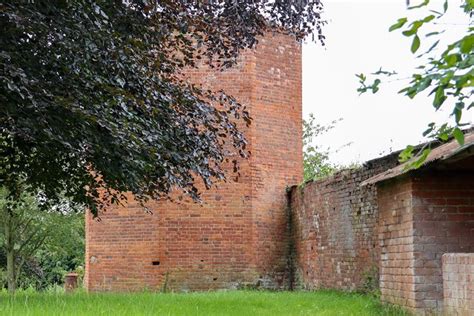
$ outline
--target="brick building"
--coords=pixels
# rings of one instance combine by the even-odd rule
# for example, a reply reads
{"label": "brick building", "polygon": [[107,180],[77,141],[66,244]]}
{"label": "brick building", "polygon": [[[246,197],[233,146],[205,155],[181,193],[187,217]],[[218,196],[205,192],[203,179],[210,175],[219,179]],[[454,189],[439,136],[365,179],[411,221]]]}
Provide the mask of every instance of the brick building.
{"label": "brick building", "polygon": [[[474,253],[474,133],[465,135],[465,145],[460,147],[455,140],[434,149],[422,167],[417,171],[405,172],[404,164],[388,170],[366,181],[377,184],[379,215],[378,231],[381,250],[380,256],[380,287],[383,301],[405,306],[416,312],[443,311],[443,301],[447,299],[452,312],[457,308],[470,315],[474,314],[474,264],[469,259],[457,261],[459,257],[454,253]],[[443,285],[443,269],[452,273]],[[465,292],[452,290],[458,286],[462,287],[465,282]],[[443,268],[443,255],[447,256],[444,260],[445,266]],[[471,278],[466,275],[469,271]]]}
{"label": "brick building", "polygon": [[289,286],[287,257],[288,247],[287,213],[288,209],[286,187],[302,182],[301,46],[291,37],[278,34],[270,34],[260,40],[256,50],[245,52],[237,66],[222,72],[203,67],[191,70],[187,73],[189,80],[210,89],[222,89],[247,106],[253,121],[249,128],[242,127],[249,142],[250,160],[242,161],[239,180],[218,184],[217,188],[204,192],[202,198],[205,204],[158,202],[151,203],[149,207],[153,214],[146,214],[133,200],[125,207],[110,209],[100,215],[100,223],[88,217],[86,223],[86,266],[85,285],[90,290],[135,290],[142,289],[159,290],[165,287],[174,290],[191,290],[229,288],[251,285],[273,288],[284,288]]}
{"label": "brick building", "polygon": [[360,168],[342,171],[326,179],[307,183],[303,186],[293,188],[291,192],[291,215],[296,286],[305,289],[332,288],[347,290],[369,290],[379,287],[382,301],[402,306],[420,314],[447,311],[448,315],[458,312],[468,315],[474,314],[474,266],[472,262],[474,245],[474,132],[465,135],[465,145],[461,148],[454,140],[435,148],[423,166],[418,170],[407,172],[404,166],[397,163],[398,153],[367,162]]}

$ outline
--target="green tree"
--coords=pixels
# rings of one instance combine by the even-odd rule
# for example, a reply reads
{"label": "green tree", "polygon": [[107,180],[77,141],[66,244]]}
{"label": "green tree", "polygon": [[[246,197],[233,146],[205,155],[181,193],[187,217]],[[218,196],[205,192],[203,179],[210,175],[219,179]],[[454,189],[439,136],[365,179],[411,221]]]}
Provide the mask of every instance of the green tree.
{"label": "green tree", "polygon": [[96,215],[100,208],[125,198],[121,192],[131,192],[138,201],[143,203],[150,199],[167,198],[174,188],[196,200],[200,197],[196,183],[201,180],[208,189],[216,181],[224,179],[226,174],[221,164],[229,160],[239,163],[237,157],[247,158],[246,139],[235,123],[240,119],[250,124],[250,115],[244,106],[223,91],[207,91],[182,79],[183,70],[195,67],[199,59],[220,70],[234,65],[241,51],[255,46],[259,37],[267,31],[276,30],[292,35],[299,40],[314,32],[318,40],[323,41],[320,1],[263,0],[238,2],[231,0],[214,1],[144,0],[38,0],[34,1],[0,1],[0,104],[0,185],[5,186],[12,197],[19,196],[18,183],[23,181],[31,194],[44,194],[46,206],[57,204],[62,197],[86,206]]}
{"label": "green tree", "polygon": [[[81,279],[84,271],[85,241],[84,212],[78,213],[71,213],[61,219],[65,221],[61,227],[50,232],[50,236],[45,241],[35,254],[26,260],[24,266],[18,279],[18,287],[26,288],[32,287],[38,290],[44,290],[51,286],[62,285],[64,281],[64,276],[69,272],[78,272]],[[45,216],[51,216],[47,212]],[[52,214],[52,216],[57,216],[57,214]]]}
{"label": "green tree", "polygon": [[0,188],[0,246],[6,258],[6,274],[8,289],[11,292],[15,292],[21,274],[25,264],[31,261],[42,250],[51,254],[60,253],[79,247],[83,247],[83,242],[78,245],[71,245],[72,242],[76,243],[79,239],[73,237],[84,228],[77,226],[83,222],[77,220],[79,215],[71,211],[71,208],[66,204],[57,206],[55,210],[44,211],[39,208],[38,198],[28,194],[24,193],[13,201],[9,197],[8,191],[4,188]]}
{"label": "green tree", "polygon": [[317,123],[314,115],[311,112],[307,120],[303,120],[303,157],[304,177],[304,181],[321,179],[329,176],[341,168],[340,167],[330,162],[329,155],[331,150],[322,148],[321,146],[316,143],[317,137],[322,135],[334,128],[337,121],[333,121],[328,126],[324,126]]}
{"label": "green tree", "polygon": [[[440,127],[431,122],[423,135],[446,141],[453,136],[461,146],[464,142],[464,135],[461,128],[466,125],[462,121],[462,115],[464,111],[474,108],[474,28],[473,24],[474,0],[465,0],[460,2],[460,9],[470,16],[470,23],[466,26],[466,30],[461,37],[443,47],[442,35],[445,30],[442,23],[436,22],[444,17],[452,2],[445,1],[442,8],[430,7],[430,0],[425,0],[419,4],[408,7],[408,10],[425,10],[422,18],[411,21],[406,17],[399,18],[397,22],[390,27],[388,31],[402,30],[403,35],[412,39],[410,50],[421,62],[416,73],[412,74],[410,83],[399,92],[413,99],[425,91],[429,91],[434,109],[437,110],[449,103],[452,107],[452,116],[455,124],[444,123]],[[368,83],[366,75],[362,74],[357,75],[360,82],[359,92],[364,93],[368,91],[376,93],[383,82],[383,76],[397,76],[396,71],[385,71],[381,69],[373,74],[375,78],[372,83]],[[415,147],[409,145],[400,155],[401,160],[405,161],[414,158],[411,167],[417,167],[424,161],[430,152],[429,146],[423,148],[415,154]],[[428,45],[424,53],[418,54],[425,41]],[[431,26],[430,30],[426,32],[427,24]]]}

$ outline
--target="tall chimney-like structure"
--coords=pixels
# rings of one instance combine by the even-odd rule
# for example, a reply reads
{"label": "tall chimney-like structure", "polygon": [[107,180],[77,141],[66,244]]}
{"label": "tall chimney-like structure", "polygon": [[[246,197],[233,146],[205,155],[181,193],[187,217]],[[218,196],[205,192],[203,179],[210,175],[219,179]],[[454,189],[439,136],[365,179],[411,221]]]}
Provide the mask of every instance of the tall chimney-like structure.
{"label": "tall chimney-like structure", "polygon": [[244,52],[236,66],[223,72],[204,67],[190,70],[187,74],[190,80],[213,90],[222,89],[247,106],[253,121],[249,127],[243,127],[252,157],[241,162],[241,175],[236,182],[232,179],[209,190],[204,190],[202,196],[203,204],[187,203],[173,203],[168,201],[150,202],[151,214],[145,213],[141,207],[132,200],[124,207],[113,208],[100,215],[101,221],[97,222],[88,214],[86,220],[86,264],[85,287],[91,291],[173,290],[178,291],[239,288],[249,286],[259,286],[267,288],[286,288],[290,283],[288,260],[289,250],[288,205],[286,188],[301,182],[303,177],[302,144],[301,45],[292,37],[280,34],[270,34],[260,39],[256,49]]}

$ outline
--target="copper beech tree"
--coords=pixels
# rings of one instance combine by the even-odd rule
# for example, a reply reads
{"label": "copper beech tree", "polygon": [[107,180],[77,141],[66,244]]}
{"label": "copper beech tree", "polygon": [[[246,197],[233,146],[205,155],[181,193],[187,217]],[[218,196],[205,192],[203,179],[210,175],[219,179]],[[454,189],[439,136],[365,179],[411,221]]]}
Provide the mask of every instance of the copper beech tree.
{"label": "copper beech tree", "polygon": [[20,196],[22,190],[41,195],[43,204],[53,204],[64,198],[89,209],[95,214],[105,205],[118,202],[123,198],[120,192],[130,191],[139,202],[167,197],[174,187],[198,201],[200,195],[195,183],[201,178],[207,188],[226,176],[222,163],[240,156],[247,158],[246,139],[235,123],[240,119],[250,124],[250,113],[238,101],[223,91],[208,91],[183,80],[182,71],[202,60],[219,70],[232,66],[243,49],[254,47],[262,34],[275,29],[293,35],[299,41],[312,33],[314,40],[323,42],[321,13],[322,5],[320,1],[259,0],[253,1],[218,0],[214,1],[78,0],[0,1],[0,69],[0,184],[9,192],[11,201]]}

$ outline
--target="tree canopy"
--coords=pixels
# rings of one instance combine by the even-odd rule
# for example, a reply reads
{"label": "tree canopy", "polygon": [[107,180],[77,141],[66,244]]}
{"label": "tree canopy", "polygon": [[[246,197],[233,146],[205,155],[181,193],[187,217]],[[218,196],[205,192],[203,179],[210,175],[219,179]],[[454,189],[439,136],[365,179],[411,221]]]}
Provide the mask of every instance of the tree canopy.
{"label": "tree canopy", "polygon": [[227,0],[216,1],[146,0],[111,1],[99,0],[36,0],[32,1],[0,1],[0,70],[0,185],[5,187],[13,198],[20,196],[20,187],[42,195],[45,204],[53,204],[65,197],[78,204],[88,206],[95,215],[103,205],[119,202],[124,197],[121,192],[129,191],[140,202],[167,197],[175,187],[196,200],[200,198],[196,183],[200,178],[208,189],[215,181],[225,179],[225,172],[221,165],[227,160],[248,156],[245,137],[237,126],[236,120],[241,119],[250,125],[251,117],[246,108],[224,91],[207,91],[182,79],[183,70],[196,65],[196,60],[204,60],[218,71],[232,66],[243,49],[253,48],[264,33],[274,29],[293,35],[298,41],[311,34],[323,43],[321,11],[321,1],[264,0],[243,2]]}

